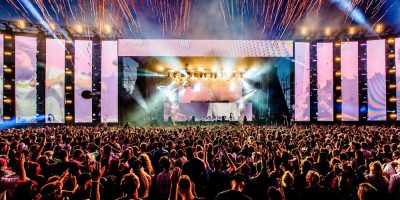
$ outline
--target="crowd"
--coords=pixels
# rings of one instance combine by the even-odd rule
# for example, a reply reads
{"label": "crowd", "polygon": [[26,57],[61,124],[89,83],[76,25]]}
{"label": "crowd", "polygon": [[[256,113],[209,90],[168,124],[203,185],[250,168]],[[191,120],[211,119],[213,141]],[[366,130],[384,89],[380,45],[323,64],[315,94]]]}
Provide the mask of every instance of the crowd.
{"label": "crowd", "polygon": [[52,126],[2,130],[0,134],[0,199],[40,199],[45,200],[72,199],[108,199],[191,200],[195,199],[220,200],[250,199],[257,200],[301,200],[328,199],[349,200],[400,199],[400,149],[399,145],[400,131],[396,127],[378,126],[316,125],[269,126],[242,125],[198,126],[148,127],[139,128],[126,125],[122,127],[108,126],[103,124],[96,126]]}

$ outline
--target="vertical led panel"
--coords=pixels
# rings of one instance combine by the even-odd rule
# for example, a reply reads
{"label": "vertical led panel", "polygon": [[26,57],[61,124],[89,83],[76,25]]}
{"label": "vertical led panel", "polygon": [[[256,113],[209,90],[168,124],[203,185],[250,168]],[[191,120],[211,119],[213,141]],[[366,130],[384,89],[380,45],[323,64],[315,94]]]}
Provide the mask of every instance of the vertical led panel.
{"label": "vertical led panel", "polygon": [[367,41],[367,81],[368,103],[368,120],[373,121],[379,121],[386,120],[386,72],[385,66],[386,62],[385,51],[385,40],[375,40]]}
{"label": "vertical led panel", "polygon": [[37,60],[36,56],[37,50],[37,42],[36,38],[30,37],[16,36],[15,39],[15,89],[16,123],[36,123],[37,103],[37,88],[36,90],[37,83],[36,78]]}
{"label": "vertical led panel", "polygon": [[400,120],[400,38],[396,38],[395,41],[395,56],[396,74],[396,93],[397,105],[396,103],[397,111],[397,120]]}
{"label": "vertical led panel", "polygon": [[317,43],[317,77],[318,99],[318,121],[333,121],[333,62],[333,43]]}
{"label": "vertical led panel", "polygon": [[342,91],[341,89],[342,95],[342,121],[359,121],[359,109],[358,86],[358,42],[341,42],[341,83]]}
{"label": "vertical led panel", "polygon": [[296,42],[295,45],[295,103],[294,107],[295,117],[295,121],[310,121],[310,43]]}
{"label": "vertical led panel", "polygon": [[4,112],[3,103],[3,99],[4,95],[3,91],[4,77],[3,73],[4,63],[4,35],[0,34],[0,123],[3,123],[3,110]]}
{"label": "vertical led panel", "polygon": [[75,123],[92,123],[92,99],[86,99],[82,97],[82,91],[92,91],[92,42],[87,40],[75,40],[75,61],[74,66],[75,75],[74,79],[75,85],[74,96],[75,100],[74,104],[75,116]]}
{"label": "vertical led panel", "polygon": [[101,64],[101,122],[118,122],[118,50],[117,41],[102,41]]}
{"label": "vertical led panel", "polygon": [[45,117],[46,123],[65,123],[65,40],[51,39],[46,39],[46,71],[45,104]]}

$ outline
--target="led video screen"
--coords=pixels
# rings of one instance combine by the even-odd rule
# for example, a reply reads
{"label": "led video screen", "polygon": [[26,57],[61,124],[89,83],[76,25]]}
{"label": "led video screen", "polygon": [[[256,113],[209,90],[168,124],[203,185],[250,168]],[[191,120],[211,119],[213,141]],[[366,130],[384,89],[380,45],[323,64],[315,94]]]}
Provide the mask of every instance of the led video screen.
{"label": "led video screen", "polygon": [[342,121],[359,121],[359,109],[358,86],[358,42],[341,42],[341,81],[342,91],[341,89],[342,95]]}
{"label": "led video screen", "polygon": [[396,89],[397,109],[397,120],[400,120],[400,38],[396,38],[395,41],[395,56],[396,74]]}
{"label": "led video screen", "polygon": [[200,79],[196,80],[193,84],[189,84],[184,87],[180,87],[179,92],[179,103],[203,102],[208,102],[212,101],[217,102],[235,102],[242,97],[242,85],[240,80],[235,78],[227,79],[213,79],[210,78],[206,79]]}
{"label": "led video screen", "polygon": [[46,71],[45,104],[45,119],[46,123],[65,123],[65,40],[53,39],[46,39]]}
{"label": "led video screen", "polygon": [[368,102],[368,120],[373,121],[381,121],[386,120],[386,68],[385,45],[385,40],[375,40],[367,41],[367,80]]}
{"label": "led video screen", "polygon": [[2,70],[4,67],[4,35],[0,34],[0,70],[1,68],[0,73],[0,123],[4,122],[3,121],[4,110],[3,105],[3,87],[4,79],[3,70]]}
{"label": "led video screen", "polygon": [[294,107],[295,117],[295,121],[310,121],[310,43],[296,42],[295,45],[295,70],[294,68],[295,74],[295,103]]}
{"label": "led video screen", "polygon": [[333,121],[333,43],[317,43],[317,77],[318,99],[318,121]]}
{"label": "led video screen", "polygon": [[170,119],[176,122],[191,121],[194,116],[196,121],[213,121],[222,120],[224,117],[226,121],[245,121],[245,117],[247,121],[252,121],[252,103],[246,103],[242,104],[238,103],[182,103],[176,104],[168,103],[164,103],[164,121],[168,121]]}
{"label": "led video screen", "polygon": [[101,122],[118,122],[118,62],[117,41],[102,41],[102,54],[101,67]]}
{"label": "led video screen", "polygon": [[75,68],[75,92],[74,96],[75,100],[74,104],[75,108],[75,123],[92,123],[92,99],[86,99],[82,97],[82,91],[92,91],[92,42],[85,40],[76,40],[75,43],[75,64],[74,62]]}
{"label": "led video screen", "polygon": [[187,56],[196,57],[209,56],[232,57],[293,57],[293,41],[263,40],[166,40],[162,39],[158,40],[157,39],[151,40],[129,39],[121,39],[118,41],[119,45],[119,56],[134,56],[143,57],[166,56],[178,56],[189,57]]}
{"label": "led video screen", "polygon": [[33,37],[15,36],[15,104],[16,108],[15,112],[16,116],[16,123],[36,123],[37,103],[37,88],[36,90],[37,82],[36,74],[37,64],[37,60],[36,56],[37,50],[37,40]]}

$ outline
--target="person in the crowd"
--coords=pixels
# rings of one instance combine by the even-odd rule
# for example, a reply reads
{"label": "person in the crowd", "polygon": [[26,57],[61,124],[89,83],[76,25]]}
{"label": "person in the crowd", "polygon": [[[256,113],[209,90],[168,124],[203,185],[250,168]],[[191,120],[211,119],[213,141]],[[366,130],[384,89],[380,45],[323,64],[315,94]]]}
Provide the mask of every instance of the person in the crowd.
{"label": "person in the crowd", "polygon": [[306,181],[308,186],[303,190],[303,199],[306,200],[312,200],[325,199],[329,199],[330,197],[327,188],[324,187],[320,185],[320,176],[318,172],[311,170],[307,173],[306,177]]}
{"label": "person in the crowd", "polygon": [[221,192],[216,196],[216,200],[251,200],[251,198],[244,194],[242,192],[244,188],[245,184],[245,179],[244,175],[240,173],[237,173],[233,175],[231,183],[231,189]]}
{"label": "person in the crowd", "polygon": [[129,174],[124,175],[121,181],[121,182],[120,186],[122,191],[122,196],[117,200],[139,200],[139,194],[138,190],[140,187],[140,182],[138,177],[133,173],[129,173]]}
{"label": "person in the crowd", "polygon": [[359,200],[378,200],[379,197],[377,189],[370,184],[368,183],[363,183],[359,185],[357,193],[358,195]]}
{"label": "person in the crowd", "polygon": [[374,161],[376,162],[372,162],[369,166],[370,170],[370,172],[366,177],[367,182],[371,184],[377,190],[380,197],[384,197],[387,198],[388,187],[389,185],[389,180],[384,176],[382,166],[380,162],[381,161]]}
{"label": "person in the crowd", "polygon": [[288,171],[285,171],[283,176],[282,177],[281,182],[281,186],[286,200],[295,200],[296,198],[296,192],[294,188],[294,178],[292,174]]}

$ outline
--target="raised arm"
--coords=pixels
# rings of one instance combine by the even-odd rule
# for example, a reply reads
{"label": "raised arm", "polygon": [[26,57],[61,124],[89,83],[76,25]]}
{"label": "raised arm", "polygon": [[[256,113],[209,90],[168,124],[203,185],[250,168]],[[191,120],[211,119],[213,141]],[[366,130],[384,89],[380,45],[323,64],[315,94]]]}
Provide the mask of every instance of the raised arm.
{"label": "raised arm", "polygon": [[20,181],[26,181],[27,179],[25,168],[25,156],[22,152],[19,158],[20,175],[19,178],[20,176]]}
{"label": "raised arm", "polygon": [[91,197],[90,199],[93,200],[100,200],[100,179],[104,173],[105,169],[105,167],[101,167],[101,163],[100,162],[96,162],[92,167],[91,172],[92,180]]}
{"label": "raised arm", "polygon": [[182,173],[181,169],[179,167],[175,167],[173,170],[173,173],[171,179],[171,187],[170,194],[168,199],[171,200],[178,200],[178,193],[177,195],[178,184],[180,177]]}
{"label": "raised arm", "polygon": [[226,157],[229,164],[229,170],[228,168],[229,173],[233,173],[232,172],[237,170],[237,169],[234,163],[229,156],[227,152],[225,146],[223,149],[223,153]]}

